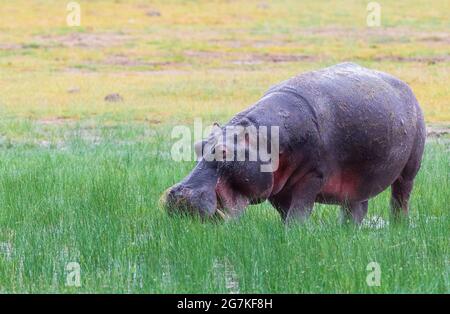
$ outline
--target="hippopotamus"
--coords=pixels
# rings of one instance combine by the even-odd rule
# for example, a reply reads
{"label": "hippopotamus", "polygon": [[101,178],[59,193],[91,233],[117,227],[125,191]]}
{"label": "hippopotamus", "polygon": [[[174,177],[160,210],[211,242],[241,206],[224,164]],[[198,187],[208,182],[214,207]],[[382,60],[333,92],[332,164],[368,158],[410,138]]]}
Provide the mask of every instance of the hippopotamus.
{"label": "hippopotamus", "polygon": [[[303,222],[311,213],[315,203],[336,204],[341,206],[342,221],[360,224],[366,215],[369,200],[391,186],[391,198],[390,205],[392,216],[399,219],[407,215],[409,201],[415,177],[420,167],[425,143],[425,125],[422,111],[410,87],[404,82],[390,74],[366,68],[353,63],[343,63],[301,74],[273,86],[253,105],[239,113],[223,126],[216,125],[210,137],[196,144],[196,150],[200,152],[196,166],[188,176],[167,190],[162,200],[170,213],[181,212],[198,215],[203,218],[221,217],[226,218],[238,217],[248,205],[269,201],[279,213],[284,222]],[[206,158],[207,154],[236,156],[239,149],[247,153],[259,145],[234,145],[213,140],[230,126],[278,128],[277,166],[271,171],[261,171],[262,160],[232,160],[216,158]],[[265,140],[274,141],[268,135]]]}

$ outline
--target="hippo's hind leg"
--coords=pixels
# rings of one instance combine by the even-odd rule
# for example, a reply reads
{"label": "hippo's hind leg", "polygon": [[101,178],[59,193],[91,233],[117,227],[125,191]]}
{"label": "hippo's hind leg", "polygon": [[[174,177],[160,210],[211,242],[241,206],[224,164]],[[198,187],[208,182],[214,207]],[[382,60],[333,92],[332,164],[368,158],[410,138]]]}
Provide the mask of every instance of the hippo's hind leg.
{"label": "hippo's hind leg", "polygon": [[341,220],[343,224],[345,224],[349,222],[353,222],[357,224],[361,224],[367,213],[368,207],[368,200],[361,202],[347,202],[341,206]]}
{"label": "hippo's hind leg", "polygon": [[409,209],[409,200],[413,187],[415,177],[420,167],[420,159],[414,158],[410,158],[401,174],[394,182],[391,186],[391,202],[390,200],[392,218],[396,221],[400,220],[408,215]]}
{"label": "hippo's hind leg", "polygon": [[424,147],[425,129],[423,125],[420,125],[418,129],[418,134],[409,159],[400,175],[391,186],[391,211],[392,217],[395,222],[408,215],[409,207],[409,199],[413,188],[414,180],[420,168],[421,164]]}
{"label": "hippo's hind leg", "polygon": [[409,209],[409,204],[408,206],[410,196],[413,186],[413,180],[406,180],[401,176],[391,185],[391,212],[393,220],[399,220],[403,217],[407,216]]}

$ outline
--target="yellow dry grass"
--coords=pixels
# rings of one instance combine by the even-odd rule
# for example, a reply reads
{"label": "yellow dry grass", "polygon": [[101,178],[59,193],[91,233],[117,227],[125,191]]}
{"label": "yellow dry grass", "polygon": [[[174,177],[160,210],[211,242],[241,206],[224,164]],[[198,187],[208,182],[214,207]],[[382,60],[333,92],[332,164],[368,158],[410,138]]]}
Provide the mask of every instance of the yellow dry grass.
{"label": "yellow dry grass", "polygon": [[[447,16],[450,6],[448,1],[434,1],[431,6],[428,1],[381,1],[381,28],[366,27],[366,1],[154,1],[77,1],[81,6],[81,27],[66,26],[66,1],[46,0],[3,1],[0,5],[0,107],[3,118],[16,117],[34,119],[50,119],[59,118],[82,119],[97,117],[104,120],[165,122],[188,121],[196,116],[224,121],[238,111],[256,101],[269,86],[298,73],[344,61],[352,61],[374,68],[392,73],[410,84],[423,108],[428,122],[450,122],[450,24]],[[106,103],[103,98],[109,93],[118,93],[124,97],[124,102]]]}

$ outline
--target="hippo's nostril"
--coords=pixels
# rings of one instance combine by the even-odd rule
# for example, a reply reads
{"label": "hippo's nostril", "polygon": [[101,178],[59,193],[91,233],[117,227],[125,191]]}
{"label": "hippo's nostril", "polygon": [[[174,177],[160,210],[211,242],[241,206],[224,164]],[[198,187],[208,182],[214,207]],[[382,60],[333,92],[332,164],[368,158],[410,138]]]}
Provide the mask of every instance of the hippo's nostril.
{"label": "hippo's nostril", "polygon": [[170,215],[180,213],[188,213],[192,212],[192,207],[190,195],[190,189],[179,185],[176,185],[171,188],[167,190],[163,197],[163,206]]}
{"label": "hippo's nostril", "polygon": [[176,201],[180,199],[184,198],[190,194],[186,192],[187,189],[178,185],[176,185],[168,190],[166,195],[167,199],[172,201]]}

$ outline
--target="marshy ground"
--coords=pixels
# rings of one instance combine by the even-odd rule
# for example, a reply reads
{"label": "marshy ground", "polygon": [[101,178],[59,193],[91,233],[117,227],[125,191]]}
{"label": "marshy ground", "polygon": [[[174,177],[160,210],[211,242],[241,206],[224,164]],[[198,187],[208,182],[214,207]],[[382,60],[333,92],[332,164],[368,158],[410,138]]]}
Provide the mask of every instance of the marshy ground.
{"label": "marshy ground", "polygon": [[[450,39],[447,1],[399,1],[382,4],[381,27],[366,27],[366,1],[323,2],[263,1],[202,1],[198,2],[80,1],[82,16],[80,27],[67,27],[66,22],[66,4],[60,1],[18,0],[0,5],[0,292],[370,292],[450,292],[449,141],[450,107]],[[429,132],[424,161],[413,192],[409,223],[398,225],[389,224],[389,190],[369,202],[369,215],[361,228],[343,227],[338,224],[338,207],[317,205],[310,220],[304,226],[285,228],[274,209],[267,204],[250,207],[242,219],[224,224],[203,223],[190,219],[169,218],[159,207],[158,200],[164,190],[185,176],[193,166],[193,162],[174,162],[170,156],[172,127],[181,124],[192,126],[194,118],[202,118],[204,123],[223,122],[258,99],[272,85],[301,72],[349,60],[390,73],[409,83],[424,110]],[[377,262],[381,269],[381,285],[374,287],[366,284],[367,264]],[[79,263],[81,272],[81,287],[66,286],[69,262]]]}

